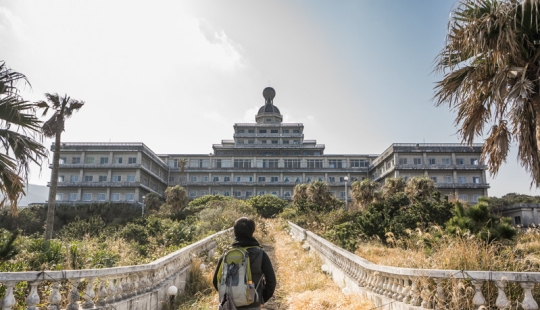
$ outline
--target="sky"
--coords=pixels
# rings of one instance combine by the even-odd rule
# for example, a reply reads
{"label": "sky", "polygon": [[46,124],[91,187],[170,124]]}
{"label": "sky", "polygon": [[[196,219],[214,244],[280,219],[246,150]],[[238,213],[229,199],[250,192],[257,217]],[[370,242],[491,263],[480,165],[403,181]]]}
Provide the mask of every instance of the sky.
{"label": "sky", "polygon": [[[158,154],[175,153],[211,154],[212,145],[233,137],[233,123],[253,121],[258,108],[264,104],[262,90],[269,85],[276,90],[275,104],[284,116],[284,122],[303,122],[305,139],[315,139],[326,146],[325,154],[380,154],[393,143],[460,143],[454,122],[455,113],[446,107],[434,107],[434,84],[443,77],[434,71],[435,58],[443,47],[450,13],[455,4],[452,0],[377,1],[261,0],[107,1],[66,0],[62,1],[0,0],[0,59],[13,69],[26,75],[31,85],[22,87],[24,99],[32,101],[43,100],[45,93],[57,93],[85,101],[84,107],[67,121],[62,142],[143,142]],[[490,196],[500,196],[511,192],[540,195],[540,189],[530,188],[530,175],[516,162],[517,153],[514,146],[506,163],[495,177],[490,177]],[[46,184],[51,176],[47,165],[32,167],[30,179],[31,184]],[[44,140],[48,147],[52,140]]]}

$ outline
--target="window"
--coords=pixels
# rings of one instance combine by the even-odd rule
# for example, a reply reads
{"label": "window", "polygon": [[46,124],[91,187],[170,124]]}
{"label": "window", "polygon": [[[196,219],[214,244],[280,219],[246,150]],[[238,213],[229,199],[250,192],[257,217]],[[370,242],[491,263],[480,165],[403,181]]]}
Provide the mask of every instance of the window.
{"label": "window", "polygon": [[71,175],[70,178],[70,182],[79,182],[79,175]]}
{"label": "window", "polygon": [[285,191],[284,194],[285,199],[286,198],[290,198],[291,196],[291,192],[289,191]]}
{"label": "window", "polygon": [[275,176],[271,177],[270,178],[270,182],[278,182],[279,181],[279,177]]}
{"label": "window", "polygon": [[127,182],[135,182],[135,175],[128,175],[127,178]]}
{"label": "window", "polygon": [[230,177],[229,176],[225,176],[223,179],[223,182],[230,182]]}
{"label": "window", "polygon": [[245,176],[245,181],[248,182],[253,182],[253,177],[251,176],[247,176],[246,178]]}
{"label": "window", "polygon": [[471,158],[470,160],[470,164],[473,165],[479,165],[479,159],[477,158]]}
{"label": "window", "polygon": [[128,164],[136,164],[137,162],[137,158],[135,157],[129,157],[128,160]]}
{"label": "window", "polygon": [[77,201],[77,198],[78,194],[76,193],[69,193],[69,201]]}
{"label": "window", "polygon": [[122,180],[122,179],[121,175],[113,175],[112,180],[112,182],[121,182]]}
{"label": "window", "polygon": [[84,178],[84,182],[93,182],[93,175],[85,175]]}
{"label": "window", "polygon": [[238,140],[239,145],[240,144],[244,144],[244,140]]}
{"label": "window", "polygon": [[63,194],[61,193],[57,193],[56,196],[56,200],[59,201],[63,201]]}
{"label": "window", "polygon": [[345,177],[339,177],[339,182],[345,182]]}
{"label": "window", "polygon": [[428,161],[429,161],[429,165],[435,165],[436,163],[436,159],[434,158],[429,158]]}
{"label": "window", "polygon": [[259,176],[258,178],[258,182],[266,182],[266,177],[264,176]]}
{"label": "window", "polygon": [[212,178],[213,182],[219,182],[219,177],[217,176],[215,176]]}
{"label": "window", "polygon": [[287,176],[285,176],[283,180],[283,182],[290,182],[290,178]]}
{"label": "window", "polygon": [[430,177],[432,181],[433,180],[434,183],[437,183],[437,177]]}
{"label": "window", "polygon": [[399,164],[402,165],[407,165],[408,161],[407,163],[407,158],[399,158]]}
{"label": "window", "polygon": [[328,177],[328,182],[333,183],[335,182],[335,177],[331,176]]}
{"label": "window", "polygon": [[237,168],[251,168],[251,165],[252,161],[248,159],[235,159],[234,162],[234,167]]}
{"label": "window", "polygon": [[271,144],[278,144],[278,140],[271,140]]}
{"label": "window", "polygon": [[276,159],[266,159],[262,161],[263,167],[264,168],[277,168],[278,166],[278,160]]}
{"label": "window", "polygon": [[277,129],[273,129],[269,132],[274,133],[278,133],[278,130]]}
{"label": "window", "polygon": [[243,133],[246,131],[244,129],[240,129],[236,132],[239,133]]}
{"label": "window", "polygon": [[254,144],[255,141],[253,140],[248,140],[248,144]]}
{"label": "window", "polygon": [[289,129],[283,129],[283,133],[289,133]]}
{"label": "window", "polygon": [[171,183],[174,182],[175,179],[174,176],[170,176],[169,178],[169,182]]}
{"label": "window", "polygon": [[456,158],[456,165],[464,165],[464,159],[462,158]]}
{"label": "window", "polygon": [[478,202],[479,199],[481,195],[476,194],[474,195],[473,196],[473,202]]}
{"label": "window", "polygon": [[207,195],[207,191],[203,190],[200,191],[200,196],[204,196]]}
{"label": "window", "polygon": [[120,194],[118,193],[115,193],[111,194],[111,201],[120,201]]}
{"label": "window", "polygon": [[369,166],[367,161],[365,160],[355,159],[351,159],[350,162],[350,167],[353,168],[367,167]]}
{"label": "window", "polygon": [[342,161],[343,160],[331,159],[329,161],[329,168],[343,168]]}
{"label": "window", "polygon": [[260,128],[259,133],[267,133],[267,130],[265,129],[261,129]]}
{"label": "window", "polygon": [[234,178],[234,182],[241,182],[241,178],[243,177],[240,176],[235,176]]}
{"label": "window", "polygon": [[480,184],[480,177],[472,177],[472,183],[476,184]]}
{"label": "window", "polygon": [[295,129],[294,128],[293,133],[298,133],[296,134],[300,133],[300,130],[299,129]]}
{"label": "window", "polygon": [[107,157],[101,157],[100,160],[100,164],[108,164],[109,160],[109,158]]}
{"label": "window", "polygon": [[453,183],[452,178],[452,176],[447,176],[449,175],[445,176],[444,177],[444,183]]}
{"label": "window", "polygon": [[121,157],[114,157],[114,163],[117,164],[122,164],[123,162],[123,158]]}
{"label": "window", "polygon": [[100,175],[98,181],[101,182],[107,182],[107,176],[105,175]]}
{"label": "window", "polygon": [[345,191],[340,191],[340,198],[343,198],[344,200],[345,196]]}
{"label": "window", "polygon": [[445,165],[450,165],[451,163],[450,158],[442,158],[442,164]]}
{"label": "window", "polygon": [[250,197],[254,194],[253,193],[252,191],[246,191],[246,198]]}
{"label": "window", "polygon": [[422,165],[422,158],[413,158],[413,164],[416,165]]}
{"label": "window", "polygon": [[126,193],[125,196],[125,200],[128,201],[134,201],[134,193]]}
{"label": "window", "polygon": [[59,175],[58,178],[58,182],[64,182],[65,177],[63,176],[65,175]]}
{"label": "window", "polygon": [[81,158],[79,157],[73,157],[72,160],[72,164],[80,164],[81,162]]}
{"label": "window", "polygon": [[190,190],[189,192],[189,196],[192,197],[192,198],[197,196],[197,191],[195,190]]}
{"label": "window", "polygon": [[67,161],[66,157],[60,157],[59,162],[59,164],[63,164],[67,163]]}
{"label": "window", "polygon": [[168,163],[169,167],[174,168],[178,168],[178,159],[172,159],[168,161]]}
{"label": "window", "polygon": [[197,176],[191,176],[191,182],[197,182]]}
{"label": "window", "polygon": [[213,190],[212,193],[212,195],[219,195],[219,191],[217,191]]}
{"label": "window", "polygon": [[459,194],[459,200],[466,201],[468,201],[468,194]]}
{"label": "window", "polygon": [[301,160],[297,159],[286,159],[285,158],[284,163],[285,168],[300,168],[301,164]]}
{"label": "window", "polygon": [[310,183],[312,181],[312,177],[306,177],[306,183]]}
{"label": "window", "polygon": [[262,144],[266,144],[267,142],[267,140],[261,140],[260,143]]}
{"label": "window", "polygon": [[258,191],[258,195],[261,196],[265,195],[265,191]]}
{"label": "window", "polygon": [[466,177],[462,176],[458,176],[458,183],[460,184],[464,184],[468,181],[466,181]]}
{"label": "window", "polygon": [[514,225],[521,225],[521,220],[520,216],[515,216],[514,219]]}
{"label": "window", "polygon": [[240,191],[233,191],[233,196],[236,197],[241,197],[242,192]]}
{"label": "window", "polygon": [[293,144],[299,144],[299,140],[293,140]]}
{"label": "window", "polygon": [[277,197],[278,196],[278,192],[276,191],[271,191],[271,193],[270,194]]}
{"label": "window", "polygon": [[94,164],[94,157],[86,157],[85,160],[85,164]]}
{"label": "window", "polygon": [[283,144],[289,144],[289,140],[283,140]]}
{"label": "window", "polygon": [[323,160],[319,159],[309,159],[308,158],[307,163],[308,168],[323,168]]}
{"label": "window", "polygon": [[201,178],[201,182],[208,182],[208,176],[202,176]]}
{"label": "window", "polygon": [[267,118],[266,121],[267,122],[271,122],[272,120]]}
{"label": "window", "polygon": [[225,194],[222,194],[226,197],[229,197],[230,195],[230,191],[229,190],[225,190],[223,193]]}
{"label": "window", "polygon": [[255,133],[255,130],[254,129],[250,129],[249,128],[248,133]]}
{"label": "window", "polygon": [[302,177],[299,176],[295,178],[295,183],[301,183],[302,181]]}
{"label": "window", "polygon": [[98,193],[97,196],[97,201],[105,201],[106,199],[106,194],[104,193]]}

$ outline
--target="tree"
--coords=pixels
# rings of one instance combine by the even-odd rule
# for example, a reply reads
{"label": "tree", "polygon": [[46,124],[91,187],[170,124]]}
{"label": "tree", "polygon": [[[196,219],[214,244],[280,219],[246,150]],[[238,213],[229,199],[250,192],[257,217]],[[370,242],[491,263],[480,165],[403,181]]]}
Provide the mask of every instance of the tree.
{"label": "tree", "polygon": [[247,201],[252,207],[256,209],[258,214],[265,218],[270,218],[282,212],[289,203],[285,200],[281,199],[272,195],[265,195],[261,196],[256,196],[252,197]]}
{"label": "tree", "polygon": [[46,93],[45,96],[48,101],[40,101],[36,103],[37,107],[44,109],[42,116],[46,116],[50,110],[53,114],[50,119],[45,122],[42,127],[43,133],[46,137],[55,138],[53,161],[51,176],[46,224],[45,237],[46,242],[52,238],[56,200],[56,196],[58,179],[58,173],[60,157],[61,135],[65,128],[65,120],[70,117],[84,105],[83,101],[72,99],[65,94],[62,98],[57,94],[52,94]]}
{"label": "tree", "polygon": [[170,205],[173,211],[178,211],[182,210],[186,207],[188,203],[188,199],[186,191],[182,186],[178,185],[177,185],[173,187],[168,187],[165,191],[166,203]]}
{"label": "tree", "polygon": [[162,199],[160,195],[152,192],[147,194],[144,199],[144,203],[145,207],[149,210],[159,210],[161,206],[163,203]]}
{"label": "tree", "polygon": [[493,176],[507,158],[510,142],[516,140],[518,148],[518,159],[532,177],[531,185],[540,186],[540,28],[540,6],[538,0],[506,0],[502,1],[488,0],[461,0],[450,19],[446,44],[436,60],[436,68],[444,73],[444,77],[436,86],[436,106],[447,105],[458,112],[455,121],[458,128],[458,133],[464,142],[471,144],[474,138],[483,134],[485,126],[491,126],[483,148],[482,158]]}
{"label": "tree", "polygon": [[411,201],[420,200],[426,201],[430,200],[433,194],[436,190],[435,185],[433,180],[426,176],[417,177],[419,176],[410,179],[405,188],[405,192],[409,197]]}
{"label": "tree", "polygon": [[24,184],[27,180],[30,162],[40,165],[46,154],[46,148],[37,140],[40,136],[40,123],[34,113],[35,106],[25,101],[19,96],[17,85],[20,81],[27,82],[26,77],[22,74],[14,71],[7,67],[4,61],[0,61],[0,144],[2,151],[0,154],[0,193],[4,196],[0,201],[0,207],[5,207],[6,203],[10,205],[12,214],[17,213],[17,203],[21,194],[24,194]]}
{"label": "tree", "polygon": [[397,178],[386,178],[385,183],[382,188],[383,193],[383,197],[387,198],[399,192],[403,192],[405,190],[406,184],[406,183],[403,178],[399,177]]}
{"label": "tree", "polygon": [[351,196],[353,200],[354,205],[365,210],[369,204],[376,200],[379,196],[379,191],[380,184],[370,179],[366,179],[362,181],[355,181],[351,186]]}
{"label": "tree", "polygon": [[307,192],[307,197],[310,202],[320,207],[320,208],[326,206],[332,199],[332,195],[329,190],[329,185],[324,182],[320,181],[316,181],[308,185]]}

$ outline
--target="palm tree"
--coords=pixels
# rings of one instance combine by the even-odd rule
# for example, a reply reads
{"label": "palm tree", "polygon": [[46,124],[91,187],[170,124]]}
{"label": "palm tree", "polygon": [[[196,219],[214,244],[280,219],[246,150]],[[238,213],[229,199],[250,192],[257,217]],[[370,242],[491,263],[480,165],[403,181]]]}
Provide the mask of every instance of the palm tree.
{"label": "palm tree", "polygon": [[316,205],[320,209],[327,209],[328,205],[332,200],[332,194],[330,193],[328,184],[324,182],[320,181],[316,181],[312,183],[307,187],[307,197],[310,202]]}
{"label": "palm tree", "polygon": [[0,153],[0,193],[4,196],[0,201],[0,208],[10,204],[11,213],[17,213],[17,203],[21,194],[24,194],[24,184],[27,180],[30,162],[40,165],[47,152],[45,147],[37,140],[40,136],[40,123],[34,113],[35,106],[23,100],[18,94],[17,83],[21,81],[28,83],[24,75],[14,71],[7,67],[4,61],[0,61],[0,145],[2,149],[2,153]]}
{"label": "palm tree", "polygon": [[379,183],[374,181],[370,179],[366,179],[362,181],[355,181],[351,186],[351,197],[355,206],[359,208],[364,209],[371,203],[379,198],[380,193],[378,192],[380,185]]}
{"label": "palm tree", "polygon": [[399,192],[403,192],[406,186],[406,183],[403,178],[400,177],[396,178],[386,178],[385,183],[382,188],[383,194],[384,197],[387,198]]}
{"label": "palm tree", "polygon": [[47,241],[51,239],[53,230],[55,208],[60,154],[61,133],[65,130],[65,120],[70,117],[84,105],[83,101],[72,99],[65,94],[62,98],[57,94],[52,94],[46,93],[45,96],[48,101],[40,101],[36,103],[37,107],[44,109],[42,116],[46,116],[49,111],[53,111],[53,116],[42,125],[43,134],[47,137],[55,137],[53,160],[53,164],[51,176],[46,224],[45,239]]}
{"label": "palm tree", "polygon": [[436,191],[435,184],[433,180],[426,176],[422,176],[420,177],[414,177],[410,179],[405,188],[405,192],[409,197],[412,200],[420,199],[425,201],[431,199],[432,195]]}
{"label": "palm tree", "polygon": [[446,43],[436,60],[436,68],[445,74],[443,80],[437,83],[435,97],[437,106],[446,105],[458,112],[455,121],[458,128],[458,132],[464,142],[471,144],[474,138],[483,134],[485,126],[491,126],[483,149],[482,158],[486,163],[491,174],[495,175],[507,157],[510,143],[515,140],[518,146],[518,159],[532,177],[531,185],[540,186],[540,17],[540,4],[538,0],[506,0],[502,1],[488,0],[461,0],[450,20]]}
{"label": "palm tree", "polygon": [[185,189],[181,186],[177,185],[173,187],[168,187],[165,191],[166,203],[170,205],[173,211],[179,211],[183,209],[187,206],[188,200],[187,194]]}

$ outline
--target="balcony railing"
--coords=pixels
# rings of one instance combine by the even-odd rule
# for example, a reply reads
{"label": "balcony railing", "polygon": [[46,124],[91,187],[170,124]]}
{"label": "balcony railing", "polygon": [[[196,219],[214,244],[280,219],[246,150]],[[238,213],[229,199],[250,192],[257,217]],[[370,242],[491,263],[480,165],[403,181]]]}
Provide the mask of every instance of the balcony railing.
{"label": "balcony railing", "polygon": [[303,138],[304,136],[303,134],[291,133],[238,133],[233,135],[236,138],[248,138],[252,137],[265,138],[277,137],[292,138]]}
{"label": "balcony railing", "polygon": [[[57,186],[60,187],[95,187],[99,188],[106,187],[138,187],[141,185],[140,182],[58,182]],[[50,182],[48,182],[47,186],[50,186]]]}
{"label": "balcony railing", "polygon": [[488,183],[435,183],[436,188],[445,189],[455,189],[453,188],[462,189],[486,189],[490,187]]}
{"label": "balcony railing", "polygon": [[486,165],[449,165],[439,164],[431,165],[417,164],[419,165],[411,164],[399,164],[395,166],[395,169],[418,169],[441,170],[454,170],[452,169],[461,170],[484,170],[486,167]]}
{"label": "balcony railing", "polygon": [[[108,164],[89,164],[83,163],[75,164],[63,163],[65,164],[60,164],[59,167],[63,169],[81,169],[79,168],[86,169],[97,169],[104,168],[102,169],[130,168],[134,169],[139,168],[141,168],[141,164],[115,164],[117,163],[112,164],[106,163]],[[52,168],[52,165],[49,165],[50,168]]]}
{"label": "balcony railing", "polygon": [[267,149],[274,149],[278,148],[285,149],[324,149],[326,145],[322,144],[292,144],[241,144],[233,145],[225,144],[227,145],[219,144],[213,144],[213,149],[227,149],[244,148]]}

